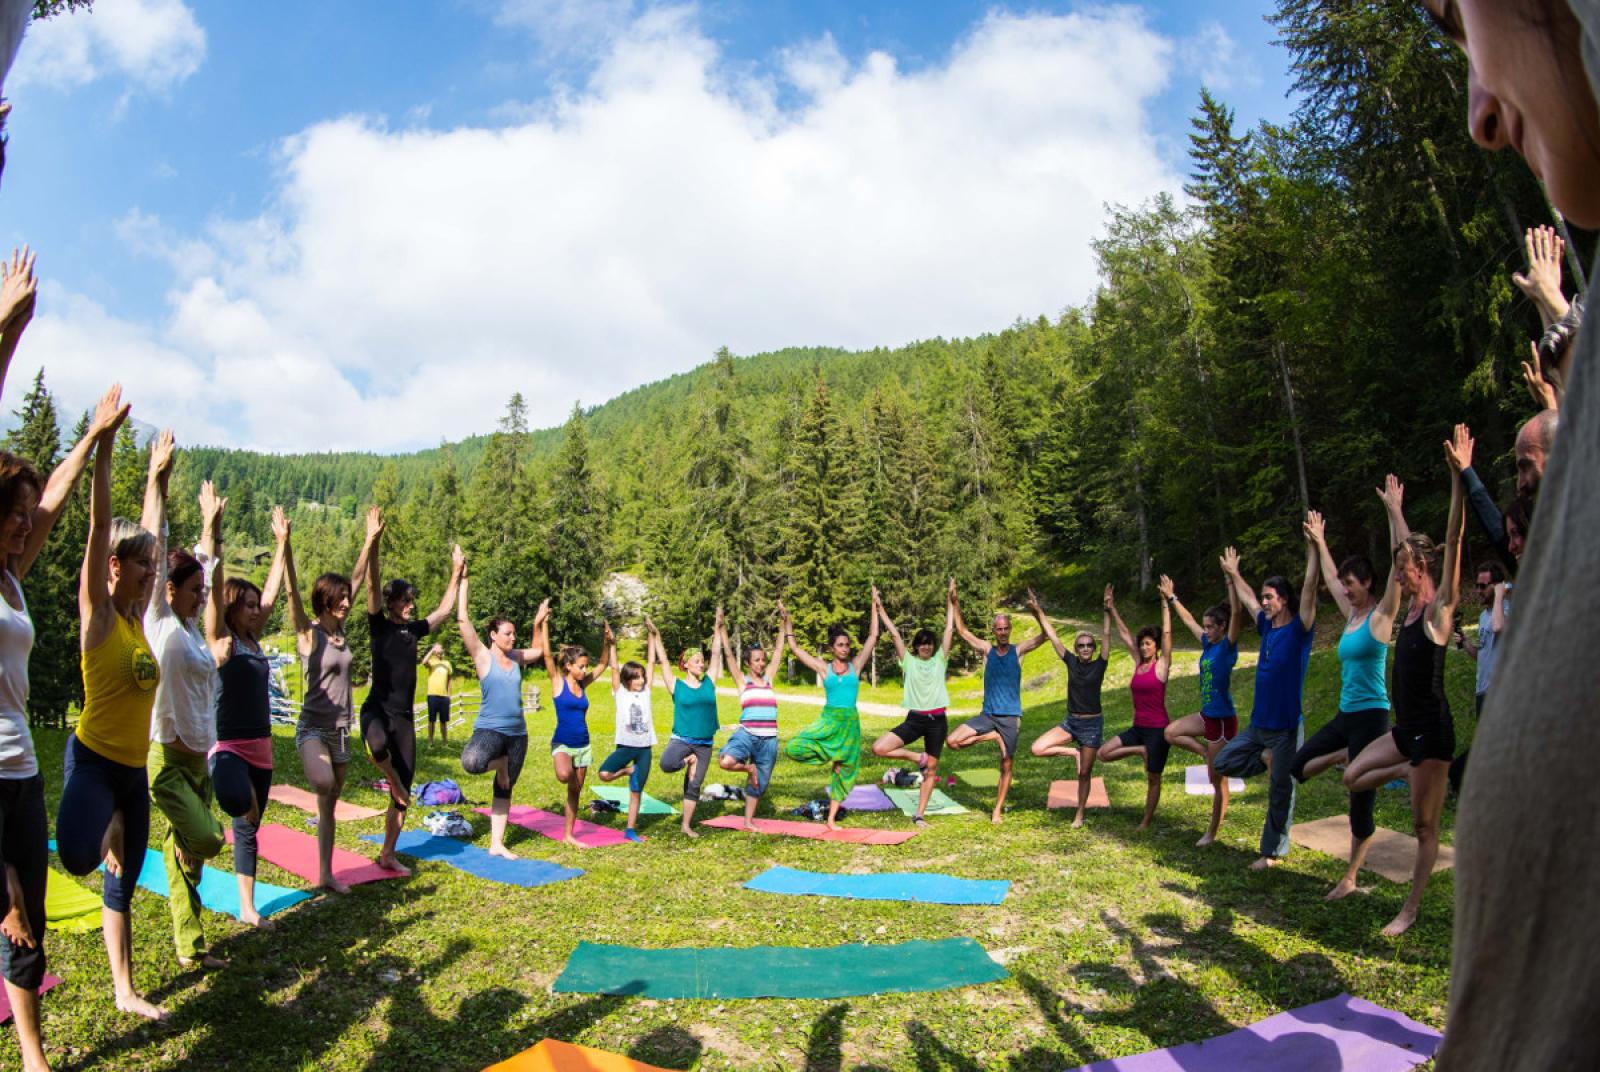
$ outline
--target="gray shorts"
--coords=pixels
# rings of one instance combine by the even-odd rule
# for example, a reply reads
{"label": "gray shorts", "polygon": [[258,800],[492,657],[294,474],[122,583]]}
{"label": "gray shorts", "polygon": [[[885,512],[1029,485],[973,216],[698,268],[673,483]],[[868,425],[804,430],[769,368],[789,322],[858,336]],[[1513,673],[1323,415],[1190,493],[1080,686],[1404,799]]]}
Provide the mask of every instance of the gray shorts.
{"label": "gray shorts", "polygon": [[1060,723],[1060,727],[1069,734],[1077,745],[1084,748],[1098,749],[1103,744],[1104,728],[1104,720],[1102,715],[1082,716],[1068,714]]}
{"label": "gray shorts", "polygon": [[1014,756],[1022,715],[999,715],[984,713],[967,721],[964,725],[980,736],[992,732],[998,734],[1004,757],[1008,758]]}
{"label": "gray shorts", "polygon": [[320,741],[326,746],[331,764],[339,765],[348,764],[352,759],[350,730],[346,728],[324,728],[311,726],[302,720],[296,726],[295,746],[297,751],[307,742]]}

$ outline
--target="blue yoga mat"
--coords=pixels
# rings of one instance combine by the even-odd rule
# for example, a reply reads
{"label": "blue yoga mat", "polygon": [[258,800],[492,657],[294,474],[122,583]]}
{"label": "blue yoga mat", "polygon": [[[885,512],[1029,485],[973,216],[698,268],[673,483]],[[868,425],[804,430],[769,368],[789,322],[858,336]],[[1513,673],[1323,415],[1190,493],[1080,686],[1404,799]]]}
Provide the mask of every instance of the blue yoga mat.
{"label": "blue yoga mat", "polygon": [[894,873],[863,875],[819,873],[774,866],[745,884],[744,888],[761,892],[857,899],[964,905],[997,905],[1002,903],[1009,889],[1009,880],[970,880],[932,873]]}
{"label": "blue yoga mat", "polygon": [[[509,860],[492,855],[483,849],[455,838],[435,836],[421,831],[401,833],[396,846],[396,850],[418,859],[438,860],[452,867],[484,880],[525,887],[535,887],[582,876],[583,870],[567,868],[542,860],[528,859]],[[382,844],[382,835],[364,835],[362,840]]]}
{"label": "blue yoga mat", "polygon": [[[240,904],[236,875],[207,866],[204,870],[199,885],[200,900],[205,908],[239,918]],[[307,892],[278,886],[258,879],[255,885],[255,904],[260,916],[267,917],[311,897]],[[139,886],[164,897],[170,896],[163,859],[158,850],[148,849],[138,882]]]}

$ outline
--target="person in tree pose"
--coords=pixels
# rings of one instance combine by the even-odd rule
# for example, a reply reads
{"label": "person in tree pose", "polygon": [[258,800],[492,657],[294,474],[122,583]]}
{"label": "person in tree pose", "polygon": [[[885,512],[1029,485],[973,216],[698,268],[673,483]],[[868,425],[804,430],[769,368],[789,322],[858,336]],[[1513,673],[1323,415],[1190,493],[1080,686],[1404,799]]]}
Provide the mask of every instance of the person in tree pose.
{"label": "person in tree pose", "polygon": [[828,658],[824,660],[802,649],[795,638],[791,616],[780,600],[778,608],[784,638],[797,659],[822,679],[826,703],[820,716],[786,744],[785,755],[799,763],[830,766],[829,803],[826,824],[829,830],[837,830],[837,813],[854,784],[859,769],[861,749],[860,722],[857,707],[861,670],[867,665],[878,642],[881,603],[877,588],[871,591],[870,626],[862,648],[852,658],[849,634],[842,626],[831,626],[828,632]]}
{"label": "person in tree pose", "polygon": [[[199,621],[213,566],[211,518],[204,516],[205,528],[195,554],[180,548],[167,552],[165,530],[158,531],[154,557],[158,572],[144,616],[144,632],[161,671],[156,689],[147,764],[152,802],[169,821],[162,847],[178,961],[183,967],[219,968],[225,963],[205,951],[199,888],[205,861],[219,855],[225,843],[222,827],[211,810],[215,792],[206,759],[215,740],[215,699],[217,668]],[[152,462],[167,482],[173,448],[171,434],[163,433],[152,446]]]}
{"label": "person in tree pose", "polygon": [[674,709],[673,725],[670,738],[660,757],[660,769],[665,773],[684,772],[681,831],[688,837],[698,837],[691,824],[711,758],[711,751],[718,725],[714,679],[719,676],[721,651],[713,652],[711,674],[707,674],[707,654],[702,648],[693,647],[684,649],[680,661],[683,679],[675,676],[660,634],[650,617],[645,617],[649,644],[658,662],[661,679],[672,698]]}
{"label": "person in tree pose", "polygon": [[1170,721],[1165,704],[1166,687],[1171,665],[1172,636],[1170,603],[1173,598],[1170,581],[1163,577],[1161,587],[1162,624],[1159,632],[1151,626],[1142,627],[1135,640],[1115,607],[1113,590],[1108,585],[1105,608],[1113,620],[1119,636],[1135,664],[1130,686],[1134,710],[1132,727],[1117,736],[1100,751],[1100,758],[1108,763],[1135,756],[1143,759],[1147,778],[1146,802],[1143,818],[1137,829],[1146,830],[1152,821],[1161,796],[1161,778],[1169,753],[1166,731]]}
{"label": "person in tree pose", "polygon": [[651,692],[656,662],[655,639],[652,635],[647,641],[646,663],[613,661],[612,684],[615,713],[614,748],[600,766],[596,776],[603,782],[608,783],[624,776],[629,777],[629,798],[625,834],[628,841],[642,842],[646,839],[636,831],[638,817],[653,758],[653,751],[657,738],[653,720]]}
{"label": "person in tree pose", "polygon": [[[509,859],[519,858],[503,844],[513,790],[524,766],[528,745],[528,733],[521,700],[522,669],[544,658],[535,632],[534,647],[517,650],[515,625],[509,618],[492,617],[487,624],[488,645],[481,641],[469,613],[469,577],[464,573],[459,583],[457,597],[457,622],[461,637],[479,679],[482,703],[461,756],[463,771],[473,775],[494,771],[490,819],[491,833],[489,853]],[[541,603],[536,621],[548,615],[548,601]]]}
{"label": "person in tree pose", "polygon": [[465,568],[465,558],[458,544],[453,548],[451,577],[439,606],[423,620],[415,620],[417,591],[409,582],[396,578],[382,585],[380,561],[381,538],[384,526],[380,509],[374,505],[368,513],[367,594],[371,652],[371,688],[361,711],[361,732],[373,761],[384,774],[392,794],[385,820],[384,840],[378,861],[381,867],[410,874],[399,862],[394,851],[409,802],[415,767],[415,718],[413,709],[418,661],[418,641],[436,631],[448,619],[455,604],[458,584]]}
{"label": "person in tree pose", "polygon": [[[1305,533],[1317,551],[1326,586],[1347,622],[1337,644],[1342,675],[1338,713],[1296,752],[1291,771],[1299,784],[1337,763],[1346,763],[1388,732],[1390,704],[1386,684],[1388,648],[1400,597],[1400,570],[1392,567],[1381,599],[1374,598],[1375,570],[1364,555],[1349,556],[1336,569],[1326,542],[1322,514],[1312,510],[1305,523]],[[1350,793],[1349,808],[1351,847],[1347,872],[1326,896],[1326,900],[1340,900],[1356,890],[1358,875],[1375,829],[1376,790]],[[1398,545],[1410,533],[1402,514],[1403,487],[1392,473],[1379,493],[1388,517],[1391,547]]]}
{"label": "person in tree pose", "polygon": [[65,749],[63,786],[56,822],[58,852],[62,865],[73,875],[86,875],[105,861],[102,924],[118,1009],[151,1019],[166,1019],[165,1010],[145,1000],[133,987],[131,905],[148,842],[150,800],[146,767],[153,700],[161,672],[143,633],[142,618],[157,572],[153,529],[162,527],[164,480],[153,468],[146,488],[144,526],[111,515],[111,464],[116,434],[130,407],[121,405],[119,387],[106,397],[114,411],[110,417],[99,416],[87,543],[79,584],[80,641],[85,700],[78,724]]}
{"label": "person in tree pose", "polygon": [[[205,610],[206,641],[218,669],[219,682],[216,697],[216,741],[210,753],[210,770],[218,804],[233,818],[234,862],[241,907],[240,920],[255,927],[263,924],[254,902],[258,831],[268,803],[274,768],[271,727],[270,684],[271,666],[259,645],[260,626],[272,612],[256,585],[237,577],[222,577],[222,521],[227,499],[217,497],[209,481],[201,486],[200,506],[211,541],[209,550],[217,571]],[[281,577],[283,569],[283,545],[280,541],[268,576]],[[270,583],[276,593],[279,581]]]}
{"label": "person in tree pose", "polygon": [[[903,676],[902,703],[906,710],[905,720],[877,739],[872,746],[873,755],[884,758],[899,758],[917,764],[922,773],[918,806],[912,821],[921,827],[926,825],[925,812],[935,784],[939,761],[948,733],[949,694],[946,681],[949,650],[955,629],[955,612],[947,592],[945,624],[941,640],[928,628],[920,628],[914,635],[909,653],[892,619],[880,605],[879,613],[882,626],[892,639]],[[908,746],[921,740],[924,751],[912,752]]]}
{"label": "person in tree pose", "polygon": [[[1444,691],[1444,666],[1459,596],[1460,551],[1465,522],[1464,487],[1459,472],[1470,464],[1473,443],[1466,425],[1458,425],[1444,449],[1452,474],[1452,495],[1438,583],[1433,578],[1442,548],[1422,533],[1401,536],[1393,554],[1393,571],[1399,574],[1398,591],[1392,599],[1397,609],[1400,592],[1411,598],[1406,616],[1396,637],[1393,682],[1395,724],[1391,732],[1374,740],[1354,758],[1345,773],[1345,783],[1352,793],[1376,789],[1392,779],[1405,777],[1410,783],[1414,832],[1418,842],[1411,890],[1399,914],[1383,929],[1384,936],[1400,936],[1414,923],[1438,853],[1440,820],[1455,743],[1454,725]],[[1398,494],[1391,510],[1399,511]]]}
{"label": "person in tree pose", "polygon": [[1195,843],[1202,848],[1215,842],[1229,805],[1228,780],[1215,773],[1215,755],[1238,734],[1237,714],[1231,694],[1231,675],[1238,659],[1237,639],[1243,623],[1234,586],[1226,580],[1229,600],[1206,609],[1198,623],[1175,594],[1172,581],[1164,574],[1160,583],[1165,599],[1202,646],[1199,668],[1201,712],[1177,719],[1168,726],[1165,735],[1168,742],[1203,757],[1213,789],[1212,814],[1206,833]]}
{"label": "person in tree pose", "polygon": [[87,432],[43,483],[27,460],[0,450],[0,555],[4,555],[4,571],[0,573],[0,740],[0,968],[15,1025],[24,1072],[42,1072],[48,1067],[42,1045],[38,990],[44,978],[48,834],[43,783],[27,718],[29,684],[28,663],[36,635],[22,586],[107,427],[113,421],[120,423],[120,390],[115,388],[99,401]]}
{"label": "person in tree pose", "polygon": [[428,670],[427,689],[428,737],[430,742],[434,739],[435,725],[437,723],[440,741],[448,745],[448,734],[451,704],[450,693],[454,669],[446,656],[442,645],[435,643],[429,650],[423,662],[424,667]]}
{"label": "person in tree pose", "polygon": [[1031,752],[1037,757],[1076,755],[1078,766],[1078,795],[1076,812],[1072,826],[1080,829],[1083,825],[1095,760],[1103,743],[1102,686],[1107,667],[1111,628],[1111,607],[1112,588],[1108,584],[1103,599],[1102,636],[1097,656],[1095,636],[1086,632],[1077,633],[1070,655],[1058,636],[1031,589],[1028,594],[1030,610],[1067,670],[1067,713],[1060,724],[1049,729],[1032,743]]}
{"label": "person in tree pose", "polygon": [[954,578],[948,586],[948,597],[954,609],[957,630],[965,642],[984,659],[983,682],[983,705],[980,713],[952,731],[947,741],[949,747],[960,750],[984,741],[994,741],[999,745],[1001,756],[1000,775],[992,823],[1002,823],[1004,804],[1012,779],[1015,750],[1022,719],[1022,708],[1020,699],[1022,658],[1045,641],[1044,633],[1038,633],[1017,645],[1011,644],[1011,619],[1009,613],[997,613],[992,620],[992,642],[979,638],[967,628],[962,618]]}
{"label": "person in tree pose", "polygon": [[[754,829],[754,817],[761,798],[767,791],[778,754],[777,704],[774,689],[767,675],[768,653],[756,642],[746,651],[747,667],[741,670],[726,629],[722,607],[717,608],[714,637],[740,691],[741,721],[719,754],[719,765],[723,770],[744,772],[747,776],[745,795],[745,820],[747,829]],[[772,650],[781,651],[781,625]]]}
{"label": "person in tree pose", "polygon": [[1239,556],[1231,546],[1223,553],[1222,564],[1240,604],[1252,615],[1261,638],[1250,724],[1221,749],[1212,763],[1218,777],[1253,777],[1270,770],[1268,809],[1260,842],[1259,857],[1248,866],[1256,871],[1276,865],[1288,853],[1295,794],[1292,760],[1303,739],[1303,689],[1314,633],[1320,564],[1316,547],[1308,539],[1306,573],[1296,614],[1289,579],[1277,574],[1263,581],[1259,600],[1240,574]]}
{"label": "person in tree pose", "polygon": [[549,635],[549,605],[542,603],[534,624],[536,648],[541,651],[551,686],[556,725],[551,741],[551,756],[557,780],[565,786],[563,842],[578,847],[584,847],[573,834],[588,768],[592,765],[592,751],[587,721],[589,702],[585,691],[612,662],[615,640],[609,621],[604,623],[602,653],[599,663],[591,671],[587,651],[575,645],[563,645],[557,650],[552,647]]}
{"label": "person in tree pose", "polygon": [[[367,577],[367,563],[382,532],[381,517],[375,509],[368,514],[366,536],[352,578],[331,571],[316,577],[311,593],[311,616],[307,615],[299,588],[292,547],[292,525],[281,507],[273,508],[273,532],[284,564],[283,575],[305,684],[304,696],[296,727],[295,743],[307,781],[317,798],[318,887],[342,895],[351,889],[334,875],[332,863],[336,824],[335,813],[352,755],[350,740],[355,723],[352,698],[352,654],[344,629],[355,595]],[[264,597],[270,603],[276,594],[271,576]]]}

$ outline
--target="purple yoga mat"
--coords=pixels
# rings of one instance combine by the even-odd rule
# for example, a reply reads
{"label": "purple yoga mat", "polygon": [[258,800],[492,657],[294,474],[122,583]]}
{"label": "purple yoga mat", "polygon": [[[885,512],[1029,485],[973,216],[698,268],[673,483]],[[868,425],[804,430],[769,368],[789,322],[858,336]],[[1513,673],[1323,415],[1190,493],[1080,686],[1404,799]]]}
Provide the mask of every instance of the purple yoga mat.
{"label": "purple yoga mat", "polygon": [[855,811],[896,811],[896,806],[877,785],[859,785],[853,788],[841,804],[845,809]]}
{"label": "purple yoga mat", "polygon": [[1403,1072],[1432,1057],[1441,1040],[1441,1033],[1400,1014],[1344,993],[1338,997],[1278,1015],[1210,1040],[1084,1065],[1075,1072],[1277,1072],[1291,1068],[1298,1072]]}

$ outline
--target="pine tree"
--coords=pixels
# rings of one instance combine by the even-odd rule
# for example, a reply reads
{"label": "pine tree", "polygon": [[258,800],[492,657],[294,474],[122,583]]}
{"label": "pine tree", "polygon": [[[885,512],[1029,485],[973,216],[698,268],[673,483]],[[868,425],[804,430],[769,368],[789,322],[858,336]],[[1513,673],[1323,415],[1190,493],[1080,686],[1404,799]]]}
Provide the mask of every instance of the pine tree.
{"label": "pine tree", "polygon": [[545,555],[551,586],[551,633],[553,642],[578,643],[599,634],[599,585],[605,571],[604,547],[605,523],[601,494],[589,465],[589,450],[582,409],[575,405],[563,430],[563,442],[552,469],[551,484],[544,512],[550,523],[545,538]]}
{"label": "pine tree", "polygon": [[6,434],[5,445],[6,449],[30,461],[43,477],[54,468],[61,455],[58,417],[53,398],[44,381],[43,367],[36,374],[31,388],[24,397],[22,407],[14,412],[21,423]]}

